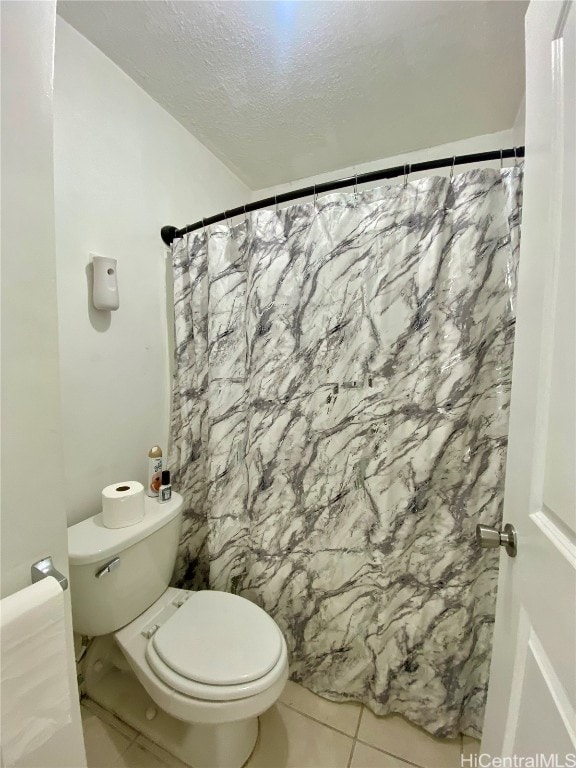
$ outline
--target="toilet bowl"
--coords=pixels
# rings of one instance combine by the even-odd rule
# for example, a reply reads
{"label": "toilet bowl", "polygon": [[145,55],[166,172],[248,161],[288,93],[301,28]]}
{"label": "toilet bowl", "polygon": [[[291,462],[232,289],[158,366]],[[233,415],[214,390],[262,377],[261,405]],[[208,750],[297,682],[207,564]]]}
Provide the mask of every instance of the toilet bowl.
{"label": "toilet bowl", "polygon": [[[131,685],[140,685],[162,712],[165,733],[171,732],[170,717],[179,721],[178,739],[172,746],[166,737],[162,746],[195,768],[240,768],[253,751],[258,731],[258,716],[272,706],[279,697],[288,678],[288,660],[285,640],[274,620],[259,607],[244,598],[224,592],[182,590],[167,586],[175,560],[180,528],[182,499],[175,493],[170,503],[161,505],[147,498],[145,520],[125,529],[106,529],[99,515],[69,528],[70,579],[74,627],[77,632],[102,639],[87,655],[86,690],[98,702],[98,674],[91,671],[105,669],[118,674],[110,687],[126,685],[126,672],[135,678]],[[142,731],[146,722],[130,722],[137,717],[130,705],[142,696],[125,696],[121,716]],[[147,707],[146,718],[155,718],[155,707]]]}
{"label": "toilet bowl", "polygon": [[288,661],[285,641],[277,626],[267,614],[244,598],[221,592],[191,592],[169,588],[165,594],[141,616],[113,635],[136,676],[151,697],[164,711],[181,720],[192,723],[213,724],[238,721],[256,717],[275,703],[284,688],[288,674]]}

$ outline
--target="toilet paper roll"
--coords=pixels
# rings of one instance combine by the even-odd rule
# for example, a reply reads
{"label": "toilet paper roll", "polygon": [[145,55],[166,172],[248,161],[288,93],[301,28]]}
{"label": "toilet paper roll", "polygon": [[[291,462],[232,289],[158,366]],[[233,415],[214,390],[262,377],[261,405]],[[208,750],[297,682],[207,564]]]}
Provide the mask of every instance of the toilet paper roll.
{"label": "toilet paper roll", "polygon": [[144,501],[144,488],[142,484],[136,481],[127,481],[113,484],[104,488],[102,492],[102,513],[104,526],[110,528],[117,528],[130,526],[142,520],[145,512]]}

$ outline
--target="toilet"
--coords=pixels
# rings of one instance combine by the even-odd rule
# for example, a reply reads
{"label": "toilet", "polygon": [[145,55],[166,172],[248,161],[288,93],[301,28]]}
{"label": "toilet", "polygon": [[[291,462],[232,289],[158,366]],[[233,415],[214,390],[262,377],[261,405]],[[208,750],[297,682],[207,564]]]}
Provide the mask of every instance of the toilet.
{"label": "toilet", "polygon": [[272,706],[281,694],[289,675],[286,642],[274,620],[261,608],[242,597],[219,591],[191,591],[169,587],[176,558],[182,519],[182,496],[173,492],[171,500],[160,505],[156,499],[146,498],[144,520],[124,528],[106,529],[100,513],[68,529],[68,538],[73,625],[75,633],[92,638],[83,664],[87,696],[118,713],[126,722],[147,734],[142,713],[150,723],[151,738],[193,768],[240,768],[252,753],[258,734],[258,716]]}

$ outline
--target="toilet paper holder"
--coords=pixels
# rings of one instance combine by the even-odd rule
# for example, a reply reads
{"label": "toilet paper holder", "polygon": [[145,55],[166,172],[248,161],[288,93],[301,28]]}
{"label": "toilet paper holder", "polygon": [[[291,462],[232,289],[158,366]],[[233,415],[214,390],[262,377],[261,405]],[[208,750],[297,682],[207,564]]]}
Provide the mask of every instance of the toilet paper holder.
{"label": "toilet paper holder", "polygon": [[31,566],[31,575],[32,583],[35,583],[49,576],[53,576],[59,583],[64,592],[68,587],[68,579],[54,567],[52,557],[48,556],[38,561]]}

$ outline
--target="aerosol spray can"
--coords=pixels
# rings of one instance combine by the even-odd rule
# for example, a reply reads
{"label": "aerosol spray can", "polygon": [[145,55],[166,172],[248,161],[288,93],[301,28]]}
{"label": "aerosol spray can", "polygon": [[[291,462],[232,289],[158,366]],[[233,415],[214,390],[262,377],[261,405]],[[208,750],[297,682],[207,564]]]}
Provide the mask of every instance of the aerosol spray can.
{"label": "aerosol spray can", "polygon": [[158,446],[153,446],[148,453],[148,472],[146,492],[149,497],[157,497],[159,494],[159,490],[161,485],[162,465],[162,449]]}

